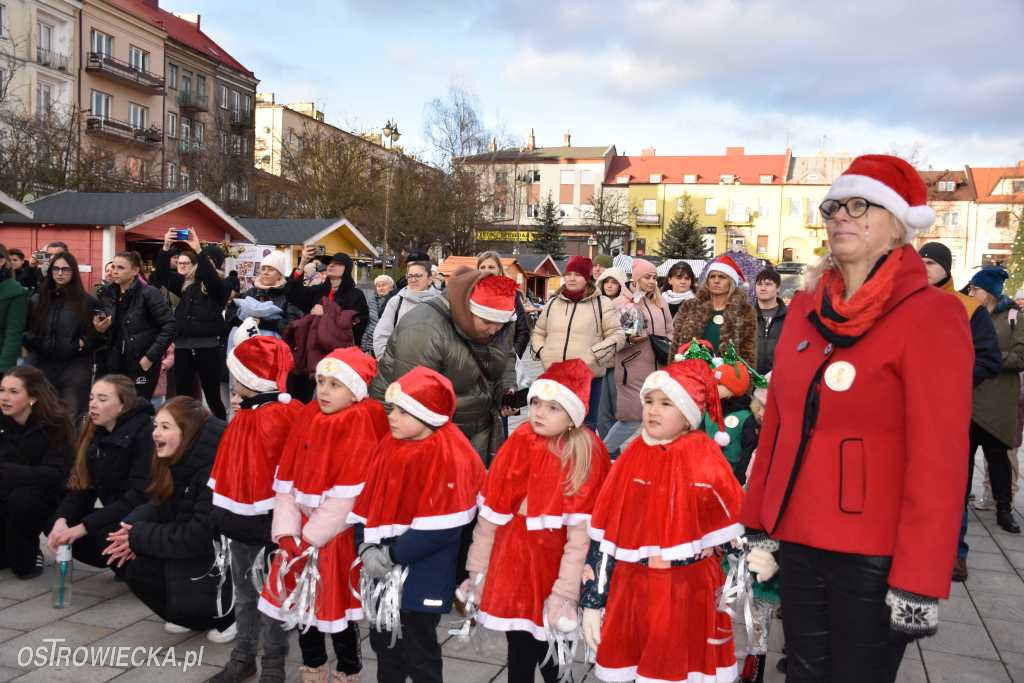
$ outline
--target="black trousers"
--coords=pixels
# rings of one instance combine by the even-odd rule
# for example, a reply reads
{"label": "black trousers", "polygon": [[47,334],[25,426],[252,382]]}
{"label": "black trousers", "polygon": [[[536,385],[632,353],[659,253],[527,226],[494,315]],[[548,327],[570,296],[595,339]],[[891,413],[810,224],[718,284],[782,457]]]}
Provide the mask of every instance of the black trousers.
{"label": "black trousers", "polygon": [[437,639],[436,629],[440,621],[440,614],[401,610],[402,635],[393,648],[389,648],[392,634],[386,631],[378,631],[371,627],[369,634],[370,645],[378,657],[377,683],[405,683],[407,678],[411,678],[413,683],[443,683],[441,647]]}
{"label": "black trousers", "polygon": [[993,497],[999,509],[1009,509],[1012,503],[1011,482],[1011,470],[1008,452],[1009,447],[972,420],[970,426],[969,437],[970,441],[969,450],[969,471],[967,491],[968,496],[972,489],[976,451],[980,446],[987,462]]}
{"label": "black trousers", "polygon": [[152,399],[159,377],[161,366],[160,360],[153,364],[148,371],[143,371],[137,361],[122,356],[112,365],[107,365],[102,374],[124,374],[133,380],[138,396],[147,401]]}
{"label": "black trousers", "polygon": [[[336,670],[350,676],[362,670],[358,624],[351,621],[344,631],[330,634],[333,649],[337,659]],[[304,633],[300,627],[298,639],[303,665],[315,668],[324,665],[327,661],[328,657],[326,649],[326,635],[314,626]]]}
{"label": "black trousers", "polygon": [[65,361],[51,362],[38,362],[37,367],[43,372],[47,379],[55,388],[74,422],[87,411],[89,394],[93,377],[93,359],[91,354],[86,356]]}
{"label": "black trousers", "polygon": [[199,395],[196,389],[197,374],[203,395],[212,414],[221,419],[226,419],[226,411],[221,399],[220,382],[222,354],[220,347],[189,349],[176,346],[174,357],[174,373],[177,395],[187,395],[198,399]]}
{"label": "black trousers", "polygon": [[[124,577],[132,593],[158,616],[166,621],[171,621],[169,603],[177,597],[169,595],[167,582],[164,576],[165,560],[144,556],[138,556],[126,563]],[[222,617],[215,617],[212,603],[209,615],[187,619],[178,619],[173,622],[196,631],[213,629],[224,630],[235,622],[233,611]]]}
{"label": "black trousers", "polygon": [[558,679],[558,664],[553,656],[547,663],[540,665],[547,655],[548,643],[536,640],[530,633],[523,631],[508,631],[506,635],[508,646],[508,668],[507,677],[508,683],[533,683],[535,679],[535,671],[539,666],[541,675],[545,683],[556,683]]}
{"label": "black trousers", "polygon": [[[108,534],[117,530],[121,527],[116,524],[112,526],[96,530],[89,530],[87,534],[72,544],[72,556],[76,560],[98,568],[108,568],[107,562],[108,557],[101,553],[109,544],[107,538]],[[127,563],[119,567],[110,564],[109,568],[119,577],[123,577],[127,568]]]}
{"label": "black trousers", "polygon": [[780,592],[785,614],[783,621],[788,666],[787,683],[890,683],[895,680],[908,641],[889,629],[890,608],[884,602],[888,588],[887,579],[891,565],[891,557],[857,555],[828,551],[797,544],[782,542]]}
{"label": "black trousers", "polygon": [[29,573],[35,568],[37,555],[40,550],[40,534],[49,530],[51,519],[59,503],[52,493],[35,486],[27,486],[0,492],[0,522],[2,526],[3,538],[0,544],[0,567],[8,567],[17,575],[24,575]]}

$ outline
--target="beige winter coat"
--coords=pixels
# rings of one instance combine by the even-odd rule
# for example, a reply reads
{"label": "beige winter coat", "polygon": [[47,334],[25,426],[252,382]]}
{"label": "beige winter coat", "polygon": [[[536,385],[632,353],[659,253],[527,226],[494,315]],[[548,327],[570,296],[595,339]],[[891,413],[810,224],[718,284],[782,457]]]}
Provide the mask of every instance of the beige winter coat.
{"label": "beige winter coat", "polygon": [[555,362],[576,358],[583,360],[596,377],[604,377],[607,368],[613,366],[616,351],[625,345],[625,336],[621,328],[620,315],[609,298],[598,295],[592,285],[588,285],[586,295],[577,303],[565,297],[561,288],[549,302],[539,316],[531,337],[531,349],[540,359],[545,369]]}

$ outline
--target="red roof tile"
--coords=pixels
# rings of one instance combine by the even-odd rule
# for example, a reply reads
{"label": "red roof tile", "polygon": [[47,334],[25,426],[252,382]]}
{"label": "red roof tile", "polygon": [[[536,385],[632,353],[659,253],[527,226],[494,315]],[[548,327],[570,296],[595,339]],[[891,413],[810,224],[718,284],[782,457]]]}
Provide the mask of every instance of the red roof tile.
{"label": "red roof tile", "polygon": [[782,184],[786,178],[791,156],[791,152],[775,155],[745,155],[740,148],[730,148],[726,155],[687,156],[616,156],[611,161],[604,182],[616,185],[618,176],[629,175],[631,183],[649,183],[651,175],[661,174],[663,183],[682,183],[684,175],[697,174],[697,184],[719,184],[721,175],[734,175],[744,184],[760,184],[761,175],[773,175],[772,184]]}
{"label": "red roof tile", "polygon": [[993,194],[1002,179],[1007,178],[1024,179],[1024,161],[1020,161],[1016,167],[966,167],[969,178],[976,194],[978,203],[1024,203],[1024,192],[1011,194],[997,195]]}
{"label": "red roof tile", "polygon": [[183,44],[204,56],[219,62],[232,69],[242,72],[251,77],[255,77],[253,73],[229,54],[212,39],[204,33],[193,23],[180,18],[169,12],[142,0],[107,0],[113,5],[140,18],[149,23],[167,31],[169,38]]}
{"label": "red roof tile", "polygon": [[[962,171],[945,170],[941,171],[918,171],[928,189],[928,200],[933,201],[973,201],[974,193],[968,180],[966,172]],[[953,191],[938,191],[938,182],[951,182],[955,183]]]}

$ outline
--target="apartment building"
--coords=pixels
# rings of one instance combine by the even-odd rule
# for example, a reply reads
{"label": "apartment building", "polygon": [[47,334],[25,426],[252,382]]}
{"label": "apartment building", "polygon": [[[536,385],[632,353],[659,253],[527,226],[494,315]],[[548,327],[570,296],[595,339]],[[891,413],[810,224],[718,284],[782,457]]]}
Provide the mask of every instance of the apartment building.
{"label": "apartment building", "polygon": [[952,256],[952,265],[951,272],[955,283],[963,285],[973,272],[970,266],[971,260],[968,254],[969,228],[977,219],[977,207],[975,193],[964,170],[947,170],[919,171],[928,189],[928,202],[935,212],[935,221],[931,228],[916,235],[914,241],[914,246],[918,248],[928,242],[936,241],[944,244],[950,249]]}
{"label": "apartment building", "polygon": [[1023,227],[1024,205],[1024,159],[1015,166],[1003,167],[980,167],[967,165],[965,169],[974,197],[975,214],[969,224],[967,259],[969,270],[992,263],[1008,264],[1017,230]]}
{"label": "apartment building", "polygon": [[78,17],[83,3],[73,0],[0,0],[0,103],[42,116],[68,117],[77,101],[76,84],[78,28]]}

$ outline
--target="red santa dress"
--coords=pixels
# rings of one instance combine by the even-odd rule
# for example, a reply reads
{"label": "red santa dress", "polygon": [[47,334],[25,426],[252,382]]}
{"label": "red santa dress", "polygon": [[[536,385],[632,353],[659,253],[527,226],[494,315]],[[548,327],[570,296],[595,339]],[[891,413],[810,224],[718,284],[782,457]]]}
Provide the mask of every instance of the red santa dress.
{"label": "red santa dress", "polygon": [[[293,518],[302,530],[302,547],[319,546],[319,569],[322,581],[317,600],[315,628],[325,633],[345,631],[350,621],[362,619],[361,605],[350,589],[349,570],[356,557],[354,530],[346,518],[352,502],[363,490],[373,452],[380,441],[389,430],[385,411],[378,401],[366,398],[336,413],[324,414],[315,401],[309,404],[291,432],[279,466],[274,488],[278,493],[275,506],[274,537],[281,537],[280,527]],[[278,591],[277,578],[283,559],[276,557],[259,602],[259,610],[283,622],[287,616],[280,610],[283,599],[294,589],[300,566],[296,566],[283,580],[283,590]]]}
{"label": "red santa dress", "polygon": [[[716,594],[725,581],[717,556],[698,559],[702,551],[738,537],[745,531],[737,521],[743,493],[719,447],[703,432],[691,431],[668,443],[653,442],[646,435],[634,441],[617,460],[599,495],[590,523],[590,537],[617,561],[610,579],[609,592],[597,656],[596,674],[605,681],[712,681],[731,683],[738,676],[730,615],[717,609]],[[670,566],[670,561],[692,561],[683,566]]]}
{"label": "red santa dress", "polygon": [[547,639],[543,622],[544,604],[559,577],[569,527],[587,524],[611,465],[609,454],[601,441],[588,430],[592,446],[590,474],[583,486],[572,496],[565,493],[566,472],[558,455],[550,450],[550,438],[538,436],[527,423],[520,426],[499,450],[488,474],[479,499],[480,515],[497,526],[483,589],[478,621],[483,627],[500,631],[524,630],[540,641]]}

